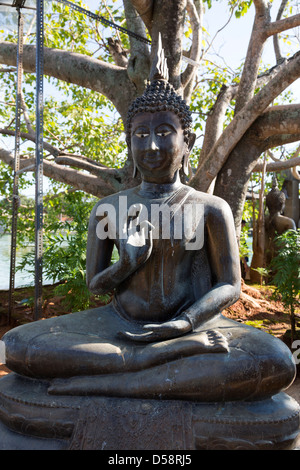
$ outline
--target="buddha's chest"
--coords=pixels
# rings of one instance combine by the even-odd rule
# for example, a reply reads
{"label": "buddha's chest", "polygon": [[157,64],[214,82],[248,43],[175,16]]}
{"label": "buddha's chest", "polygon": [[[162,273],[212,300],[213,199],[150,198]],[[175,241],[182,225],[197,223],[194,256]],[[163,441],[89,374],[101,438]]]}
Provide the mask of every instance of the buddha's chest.
{"label": "buddha's chest", "polygon": [[116,229],[115,240],[126,239],[131,243],[141,243],[144,238],[152,237],[154,249],[159,250],[185,249],[186,250],[198,250],[203,247],[204,239],[204,205],[187,202],[183,203],[175,202],[172,204],[159,200],[151,200],[149,201],[138,201],[134,202],[129,206],[125,206],[117,212],[118,218],[115,224]]}

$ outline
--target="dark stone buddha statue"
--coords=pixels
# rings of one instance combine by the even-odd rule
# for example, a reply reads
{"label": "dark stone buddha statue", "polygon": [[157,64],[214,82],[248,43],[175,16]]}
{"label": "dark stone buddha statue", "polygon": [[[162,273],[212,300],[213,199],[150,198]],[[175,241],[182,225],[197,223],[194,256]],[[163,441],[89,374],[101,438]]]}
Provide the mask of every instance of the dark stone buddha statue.
{"label": "dark stone buddha statue", "polygon": [[[136,171],[140,172],[143,182],[136,187],[104,198],[97,203],[90,216],[87,252],[87,283],[92,292],[98,294],[114,290],[113,301],[107,306],[40,321],[15,328],[4,336],[7,366],[20,378],[40,382],[48,400],[84,397],[103,397],[140,400],[159,400],[159,406],[168,406],[172,403],[219,403],[259,403],[270,400],[291,384],[295,376],[295,365],[289,349],[279,340],[264,332],[231,320],[222,315],[222,311],[238,300],[240,291],[240,264],[232,213],[226,202],[218,197],[197,191],[182,183],[181,173],[186,171],[195,136],[191,131],[192,122],[189,108],[157,70],[143,96],[134,102],[129,112],[127,140],[133,156]],[[111,265],[111,257],[115,245],[119,251],[119,260]],[[298,411],[297,406],[292,413],[294,421]],[[281,419],[276,415],[274,422]]]}
{"label": "dark stone buddha statue", "polygon": [[293,219],[284,215],[283,215],[285,207],[286,198],[285,193],[278,188],[278,183],[276,178],[273,178],[272,188],[266,196],[266,203],[269,213],[265,221],[265,235],[266,257],[266,263],[268,267],[270,264],[277,251],[274,241],[275,237],[282,234],[288,230],[296,230],[296,225]]}

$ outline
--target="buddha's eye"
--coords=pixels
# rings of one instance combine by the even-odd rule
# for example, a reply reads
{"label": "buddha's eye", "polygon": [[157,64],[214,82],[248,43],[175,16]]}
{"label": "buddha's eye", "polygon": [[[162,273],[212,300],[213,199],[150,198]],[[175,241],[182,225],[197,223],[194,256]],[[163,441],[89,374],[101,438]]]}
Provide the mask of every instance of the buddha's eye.
{"label": "buddha's eye", "polygon": [[171,132],[170,130],[165,130],[157,132],[157,135],[161,137],[165,137],[169,135]]}
{"label": "buddha's eye", "polygon": [[136,136],[139,138],[143,139],[149,136],[149,133],[143,132],[136,132],[135,135]]}

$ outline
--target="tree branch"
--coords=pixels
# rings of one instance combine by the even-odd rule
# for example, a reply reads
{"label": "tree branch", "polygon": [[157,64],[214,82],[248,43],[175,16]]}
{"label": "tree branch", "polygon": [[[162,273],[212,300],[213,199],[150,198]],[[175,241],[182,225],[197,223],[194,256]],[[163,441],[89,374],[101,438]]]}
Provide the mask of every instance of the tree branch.
{"label": "tree branch", "polygon": [[15,68],[0,68],[0,73],[7,73],[14,72],[15,74],[16,70]]}
{"label": "tree branch", "polygon": [[261,147],[262,151],[264,151],[273,148],[283,146],[287,144],[293,143],[300,140],[300,132],[297,134],[288,134],[290,133],[283,134],[279,134],[271,136],[267,139],[266,139]]}
{"label": "tree branch", "polygon": [[[201,151],[201,163],[205,160],[208,154],[220,136],[222,134],[226,111],[231,100],[235,99],[238,89],[238,84],[234,84],[228,85],[223,85],[218,95],[214,105],[209,112],[206,122],[205,134],[203,144]],[[293,60],[293,57],[276,65],[267,71],[258,76],[256,82],[257,87],[262,87],[268,83],[273,78],[277,75],[279,71],[283,69],[289,61]]]}
{"label": "tree branch", "polygon": [[[190,51],[189,58],[196,62],[200,61],[201,52],[202,30],[203,13],[204,11],[203,4],[202,0],[195,2],[188,0],[187,3],[187,12],[190,18],[191,25],[192,29],[192,45]],[[181,81],[182,85],[185,89],[184,97],[188,102],[191,93],[194,80],[197,71],[197,67],[189,64],[181,75]]]}
{"label": "tree branch", "polygon": [[[104,169],[97,175],[86,174],[72,168],[68,168],[46,160],[44,158],[43,163],[43,171],[44,175],[55,180],[69,185],[76,189],[81,190],[98,197],[103,197],[121,190],[121,183],[109,173],[111,172],[106,173]],[[12,168],[14,164],[14,157],[13,153],[1,148],[0,149],[0,160],[7,164]],[[20,170],[34,171],[35,165],[35,159],[20,159]]]}
{"label": "tree branch", "polygon": [[280,70],[284,68],[289,61],[293,60],[294,55],[291,58],[287,59],[283,59],[279,62],[273,67],[264,72],[257,77],[256,84],[256,88],[260,88],[267,84],[271,79],[275,77]]}
{"label": "tree branch", "polygon": [[257,16],[264,16],[269,8],[269,2],[266,0],[254,0],[253,3],[254,3]]}
{"label": "tree branch", "polygon": [[[44,141],[43,144],[44,149],[48,151],[51,155],[55,156],[60,154],[61,153],[59,149]],[[29,140],[33,142],[36,142],[36,138],[35,133],[28,133],[20,132],[20,136],[22,139]],[[6,128],[2,129],[0,129],[0,134],[8,135],[13,136],[15,135],[15,130],[11,130]]]}
{"label": "tree branch", "polygon": [[154,1],[152,0],[131,0],[132,5],[140,16],[148,30],[150,34],[152,29],[153,9]]}
{"label": "tree branch", "polygon": [[181,78],[182,41],[183,42],[185,16],[186,12],[187,0],[165,0],[163,1],[155,1],[153,11],[152,42],[152,49],[151,53],[154,54],[157,49],[157,44],[159,33],[161,33],[162,45],[165,50],[165,58],[166,56],[169,72],[169,80],[179,94],[183,94]]}
{"label": "tree branch", "polygon": [[255,135],[255,140],[263,143],[274,136],[283,135],[298,135],[300,131],[299,129],[300,113],[300,104],[274,106],[270,107],[255,121],[251,127],[251,129]]}
{"label": "tree branch", "polygon": [[263,49],[267,36],[265,31],[270,22],[270,15],[268,3],[263,0],[255,0],[254,3],[256,11],[253,27],[243,70],[237,95],[236,100],[235,113],[238,113],[249,101],[253,97],[256,86],[256,80],[258,73],[259,66]]}
{"label": "tree branch", "polygon": [[[136,95],[136,91],[127,74],[126,69],[77,53],[54,49],[44,48],[44,73],[55,78],[91,89],[102,94],[112,101],[112,102],[124,120],[127,113],[128,103],[132,101]],[[0,63],[8,65],[16,65],[16,58],[17,48],[16,44],[5,42],[0,42]],[[25,71],[35,73],[35,46],[29,45],[24,45],[23,60],[23,66]]]}
{"label": "tree branch", "polygon": [[[266,171],[269,172],[278,172],[295,167],[299,165],[300,165],[300,157],[295,157],[297,158],[292,158],[288,160],[283,161],[273,162],[267,163],[266,167]],[[259,172],[263,171],[263,162],[258,162],[260,163],[257,163],[253,170],[253,172]]]}
{"label": "tree branch", "polygon": [[279,20],[272,23],[270,23],[266,29],[266,33],[268,37],[298,26],[300,26],[300,14],[297,14],[290,17]]}
{"label": "tree branch", "polygon": [[108,41],[108,47],[111,54],[117,66],[121,67],[126,68],[128,64],[128,60],[127,55],[123,48],[121,43],[118,39],[108,38],[107,43]]}
{"label": "tree branch", "polygon": [[201,151],[201,161],[204,161],[211,150],[221,135],[223,131],[223,127],[227,108],[235,93],[237,87],[223,85],[220,91],[214,104],[209,113],[206,121],[205,134]]}
{"label": "tree branch", "polygon": [[[124,10],[126,18],[127,27],[131,31],[146,39],[147,37],[144,24],[141,18],[138,14],[131,0],[123,0]],[[137,39],[132,36],[129,36],[131,52],[137,52],[143,55],[149,56],[149,46],[145,43]]]}
{"label": "tree branch", "polygon": [[104,171],[107,175],[110,174],[112,178],[118,176],[119,172],[117,169],[106,167],[103,165],[100,166],[95,163],[91,163],[91,162],[76,156],[77,155],[64,155],[63,153],[55,158],[55,163],[59,165],[66,165],[71,166],[87,171],[91,174],[97,176],[101,176]]}
{"label": "tree branch", "polygon": [[[43,144],[43,148],[53,155],[55,159],[55,163],[59,165],[66,165],[75,167],[79,169],[85,170],[94,175],[99,176],[105,171],[106,175],[110,175],[112,177],[118,177],[119,173],[119,170],[112,168],[110,168],[93,160],[83,156],[66,153],[48,143],[44,139]],[[29,140],[35,143],[36,141],[36,135],[33,133],[27,133],[21,132],[20,135],[21,139]],[[0,129],[0,133],[2,134],[14,136],[16,131],[5,129]]]}
{"label": "tree branch", "polygon": [[193,186],[198,188],[199,190],[206,191],[233,149],[237,144],[247,130],[252,124],[275,98],[295,80],[300,76],[300,53],[297,53],[289,63],[282,69],[278,73],[270,82],[261,89],[233,119],[224,131],[214,146],[210,151],[205,161],[202,161],[190,183]]}
{"label": "tree branch", "polygon": [[[149,76],[150,66],[150,53],[149,46],[145,43],[134,38],[135,37],[130,36],[130,56],[128,64],[127,71],[129,77],[136,87],[138,94],[142,94],[145,88],[145,84]],[[137,13],[130,0],[123,0],[125,15],[128,29],[146,39],[146,35],[145,26],[141,18]]]}
{"label": "tree branch", "polygon": [[[279,63],[282,59],[278,37],[278,35],[276,34],[274,34],[273,39],[274,50],[276,59],[276,62]],[[288,0],[282,0],[276,17],[276,21],[280,20]]]}

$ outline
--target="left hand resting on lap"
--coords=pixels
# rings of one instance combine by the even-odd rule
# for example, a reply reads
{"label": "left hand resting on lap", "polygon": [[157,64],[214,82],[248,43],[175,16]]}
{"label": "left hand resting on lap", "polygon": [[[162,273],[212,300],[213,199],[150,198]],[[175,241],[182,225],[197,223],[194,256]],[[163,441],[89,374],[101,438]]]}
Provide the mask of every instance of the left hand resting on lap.
{"label": "left hand resting on lap", "polygon": [[147,324],[142,327],[141,332],[132,332],[126,331],[118,333],[127,338],[135,341],[146,342],[152,342],[175,338],[183,335],[188,332],[192,330],[192,326],[188,320],[182,316],[177,319],[161,323]]}

